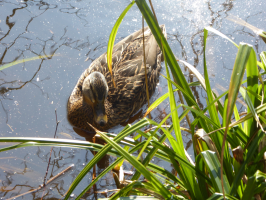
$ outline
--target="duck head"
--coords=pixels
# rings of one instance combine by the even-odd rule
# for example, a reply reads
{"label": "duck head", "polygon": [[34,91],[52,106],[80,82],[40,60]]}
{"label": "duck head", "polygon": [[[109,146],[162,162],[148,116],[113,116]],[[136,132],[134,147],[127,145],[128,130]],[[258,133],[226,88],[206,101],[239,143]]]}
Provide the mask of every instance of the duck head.
{"label": "duck head", "polygon": [[82,90],[83,96],[83,100],[92,107],[94,116],[94,120],[98,125],[102,126],[102,127],[106,125],[107,121],[107,116],[105,110],[104,102],[107,97],[109,88],[108,87],[106,80],[103,74],[99,72],[94,72],[85,78],[85,79],[83,83]]}

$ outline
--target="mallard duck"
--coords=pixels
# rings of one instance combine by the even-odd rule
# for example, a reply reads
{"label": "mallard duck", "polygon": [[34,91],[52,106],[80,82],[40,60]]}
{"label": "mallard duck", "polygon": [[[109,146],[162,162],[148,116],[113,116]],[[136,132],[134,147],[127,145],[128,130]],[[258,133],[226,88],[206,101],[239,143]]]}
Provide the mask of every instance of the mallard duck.
{"label": "mallard duck", "polygon": [[[116,44],[113,49],[113,55],[112,59],[113,67],[113,74],[116,87],[114,87],[107,64],[106,53],[102,55],[91,63],[91,65],[83,72],[69,98],[67,106],[68,116],[69,122],[74,126],[85,130],[95,132],[89,124],[90,124],[99,130],[104,131],[125,121],[138,110],[147,102],[145,78],[145,70],[143,62],[143,35],[142,29],[125,38]],[[162,53],[156,41],[149,28],[147,26],[144,30],[145,42],[145,52],[147,71],[149,96],[151,96],[154,92],[159,78],[159,73],[161,69]],[[159,26],[166,38],[165,25]]]}

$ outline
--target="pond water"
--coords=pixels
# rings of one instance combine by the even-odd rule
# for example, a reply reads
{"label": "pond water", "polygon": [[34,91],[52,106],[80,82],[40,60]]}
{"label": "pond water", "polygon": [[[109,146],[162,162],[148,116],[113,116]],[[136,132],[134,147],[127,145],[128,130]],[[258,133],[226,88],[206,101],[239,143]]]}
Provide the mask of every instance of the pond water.
{"label": "pond water", "polygon": [[[129,0],[100,0],[96,1],[86,0],[33,0],[0,0],[0,66],[18,60],[35,57],[41,55],[48,55],[47,58],[30,61],[16,65],[0,71],[0,137],[42,137],[53,138],[56,127],[56,117],[59,122],[56,138],[85,140],[84,135],[76,133],[68,122],[66,116],[66,106],[68,98],[82,72],[89,66],[91,62],[106,51],[109,35],[116,20],[130,2]],[[166,25],[169,45],[178,59],[184,60],[193,65],[202,73],[202,50],[203,28],[210,25],[222,32],[238,43],[243,41],[253,45],[257,53],[266,49],[265,43],[250,30],[227,20],[227,15],[236,15],[254,26],[266,30],[266,20],[265,15],[266,5],[264,0],[251,1],[245,0],[215,0],[211,1],[191,0],[154,0],[153,2],[159,23]],[[51,147],[27,147],[0,153],[0,199],[7,199],[36,188],[43,182],[46,171]],[[64,195],[72,181],[93,156],[90,151],[55,147],[52,152],[50,167],[48,172],[47,179],[53,177],[72,164],[76,165],[63,176],[53,182],[45,192],[42,191],[26,195],[23,199],[40,199],[44,193],[44,199],[57,199]],[[230,76],[237,50],[234,46],[218,36],[209,33],[207,52],[207,62],[211,85],[220,94],[229,87]],[[117,41],[140,29],[142,25],[141,15],[135,4],[129,11],[122,23],[117,34]],[[106,196],[103,194],[95,194],[94,190],[100,191],[116,188],[111,173],[99,181],[93,190],[88,191],[84,199],[95,199]],[[158,122],[169,113],[169,106],[167,100],[152,112],[152,118]],[[162,76],[151,101],[151,102],[167,92],[167,83]],[[202,88],[193,88],[193,92],[199,103],[204,107],[206,95]],[[73,193],[73,199],[92,179],[92,171],[84,179],[80,185]],[[183,71],[189,82],[196,81],[196,78],[183,67]],[[184,131],[183,136],[184,144],[189,144],[191,136]],[[156,158],[154,162],[172,171],[171,167]],[[124,126],[117,126],[109,131],[117,134]],[[99,164],[96,169],[97,175],[104,169]],[[111,162],[116,158],[110,157],[105,162]],[[130,170],[131,166],[125,163],[125,169]],[[188,150],[192,155],[192,147],[187,146]],[[142,114],[147,108],[146,104],[142,109]],[[1,144],[1,148],[11,144]],[[181,124],[186,127],[186,120]],[[165,74],[164,68],[161,74]]]}

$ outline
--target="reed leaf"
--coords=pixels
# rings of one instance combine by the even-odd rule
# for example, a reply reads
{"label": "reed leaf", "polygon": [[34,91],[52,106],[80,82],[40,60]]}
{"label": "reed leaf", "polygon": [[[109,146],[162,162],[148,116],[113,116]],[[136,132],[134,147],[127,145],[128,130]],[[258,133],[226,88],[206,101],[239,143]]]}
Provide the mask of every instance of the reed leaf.
{"label": "reed leaf", "polygon": [[18,64],[23,63],[30,61],[36,60],[38,59],[49,58],[47,57],[58,56],[56,55],[41,55],[43,56],[39,56],[28,58],[15,61],[12,62],[8,64],[6,64],[0,67],[0,71],[2,70]]}
{"label": "reed leaf", "polygon": [[[167,92],[167,93],[163,95],[154,101],[147,110],[145,114],[144,113],[144,117],[145,117],[155,108],[159,105],[166,99],[169,97],[169,92]],[[200,85],[199,82],[193,82],[188,84],[190,85],[188,86],[198,86]],[[176,87],[180,88],[180,86],[178,86],[175,82],[171,81],[171,83],[175,85]],[[179,90],[180,89],[174,89],[173,92],[175,92]],[[191,99],[189,95],[187,95],[189,99],[190,98]],[[163,76],[164,77],[167,79],[167,77]],[[186,95],[186,94],[187,93],[183,94]],[[193,100],[194,102],[194,99]]]}
{"label": "reed leaf", "polygon": [[[78,196],[76,199],[80,199],[93,185],[97,183],[97,181],[110,171],[118,164],[124,160],[124,158],[122,157],[120,157],[118,158],[102,172],[83,190]],[[146,141],[144,141],[140,143],[130,150],[129,149],[129,153],[133,153],[141,148],[142,146],[145,142]]]}
{"label": "reed leaf", "polygon": [[[72,183],[65,197],[65,200],[67,200],[73,191],[80,182],[84,177],[99,160],[107,153],[111,150],[112,146],[109,144],[108,144],[104,146],[92,159],[83,169],[80,173],[75,179]],[[148,125],[150,123],[144,118],[137,123],[132,126],[121,131],[113,140],[114,142],[118,142],[122,140],[125,137],[139,129],[140,129],[143,127]]]}
{"label": "reed leaf", "polygon": [[128,11],[132,6],[135,2],[136,1],[132,1],[125,9],[119,17],[116,22],[110,34],[107,49],[107,61],[109,70],[113,81],[114,87],[116,87],[114,79],[112,72],[112,53],[115,40],[116,35],[119,27],[123,19]]}
{"label": "reed leaf", "polygon": [[261,140],[264,135],[264,131],[263,133],[260,129],[257,135],[252,141],[248,149],[248,151],[246,157],[246,158],[243,163],[242,163],[240,168],[234,179],[233,183],[231,184],[230,195],[235,195],[238,187],[239,187],[242,178],[245,172],[246,165],[251,161],[256,152],[258,148],[258,144],[260,140]]}
{"label": "reed leaf", "polygon": [[211,27],[206,27],[205,29],[216,34],[225,39],[229,41],[238,48],[240,47],[232,40],[225,35],[220,32],[217,30]]}
{"label": "reed leaf", "polygon": [[157,191],[154,192],[156,192],[160,191],[160,193],[164,198],[169,199],[172,197],[172,194],[163,186],[161,182],[156,179],[153,174],[149,171],[137,160],[127,152],[121,147],[113,140],[110,140],[104,133],[100,132],[98,132],[103,138],[106,142],[114,148],[127,160],[136,168],[136,170],[140,171],[145,178],[150,182]]}
{"label": "reed leaf", "polygon": [[224,185],[225,193],[228,194],[229,194],[230,190],[230,185],[226,176],[225,174],[223,180],[221,178],[220,173],[221,169],[221,165],[216,153],[209,150],[206,151],[202,152],[198,155],[201,156],[205,163],[205,165],[207,168],[209,172],[208,174],[210,175],[212,181],[212,185],[215,189],[215,191],[221,193],[222,191],[222,186],[221,182],[224,181]]}
{"label": "reed leaf", "polygon": [[[158,44],[160,48],[164,50],[166,56],[165,58],[170,68],[174,78],[177,82],[184,90],[188,92],[192,99],[194,97],[188,84],[182,72],[170,47],[166,39],[162,33],[160,28],[154,16],[146,2],[147,1],[140,0],[136,0],[136,3],[139,9],[144,17]],[[190,107],[191,105],[198,106],[193,104],[190,100],[185,98]]]}
{"label": "reed leaf", "polygon": [[[251,47],[246,66],[247,84],[247,89],[248,91],[252,91],[253,93],[257,93],[258,91],[258,78],[259,74],[257,66],[257,61],[256,54],[253,48]],[[257,117],[257,121],[259,121],[258,118],[254,112],[254,111],[253,107],[257,107],[259,105],[259,101],[257,100],[256,100],[255,96],[251,95],[249,95],[249,99],[247,99],[249,103],[248,110],[247,108],[247,113],[253,112],[254,117],[255,115],[255,120]],[[256,121],[252,118],[247,121],[247,132],[246,132],[248,136],[256,131]]]}

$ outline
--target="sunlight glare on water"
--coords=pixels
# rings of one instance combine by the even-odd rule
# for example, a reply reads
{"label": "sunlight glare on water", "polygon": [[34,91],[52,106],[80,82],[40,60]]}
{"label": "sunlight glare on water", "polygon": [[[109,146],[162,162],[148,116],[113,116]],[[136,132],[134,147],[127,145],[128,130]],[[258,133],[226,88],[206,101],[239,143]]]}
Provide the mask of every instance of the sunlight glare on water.
{"label": "sunlight glare on water", "polygon": [[[15,65],[0,71],[0,137],[41,137],[54,138],[57,120],[59,122],[56,138],[83,140],[88,139],[86,133],[75,131],[67,121],[66,108],[68,98],[81,74],[92,62],[106,51],[110,32],[117,19],[130,2],[129,0],[101,0],[97,1],[87,0],[41,0],[29,1],[1,0],[0,5],[0,66],[19,60],[46,55],[44,59],[33,60]],[[254,46],[258,53],[265,49],[265,43],[255,34],[250,30],[225,19],[230,15],[234,15],[259,28],[265,29],[266,25],[265,14],[266,7],[265,0],[250,1],[246,0],[217,0],[211,1],[193,0],[153,0],[153,4],[159,23],[166,25],[168,43],[177,59],[183,60],[194,66],[203,74],[203,28],[210,25],[238,43],[245,42]],[[26,147],[0,153],[1,163],[0,179],[2,183],[0,194],[0,198],[5,199],[27,192],[32,189],[38,188],[43,182],[50,154],[51,147]],[[71,164],[75,164],[75,168],[65,173],[63,177],[56,180],[49,187],[46,198],[61,198],[78,174],[93,157],[93,151],[62,147],[53,147],[52,156],[47,180],[55,176],[67,168]],[[228,41],[209,32],[206,52],[209,77],[211,86],[220,94],[228,88],[230,78],[237,49]],[[122,22],[116,37],[117,42],[142,27],[141,13],[134,4]],[[150,113],[154,121],[159,122],[170,113],[169,102],[166,100]],[[99,181],[94,189],[98,191],[103,191],[116,188],[112,175],[110,172]],[[151,100],[152,103],[168,91],[167,80],[160,76],[160,81]],[[193,94],[202,109],[206,106],[206,93],[201,87],[192,87]],[[73,194],[75,198],[93,178],[91,170]],[[182,132],[184,142],[189,154],[193,156],[190,133]],[[104,158],[102,162],[97,164],[96,175],[115,159],[111,156]],[[179,64],[188,82],[198,81],[180,62]],[[155,157],[153,162],[174,173],[172,166]],[[28,195],[24,199],[37,199],[42,197],[43,191]],[[95,192],[91,190],[86,193],[85,199],[96,199]],[[124,127],[120,125],[111,129],[110,132],[118,133]],[[130,163],[124,162],[124,171],[132,171]],[[139,119],[148,108],[145,104],[137,119]],[[181,126],[187,127],[187,120],[182,120]],[[2,148],[14,143],[0,144]],[[104,198],[104,194],[97,194],[97,198]],[[163,63],[162,74],[166,74]],[[167,119],[167,123],[171,124],[171,119]],[[177,96],[177,103],[180,103]]]}

